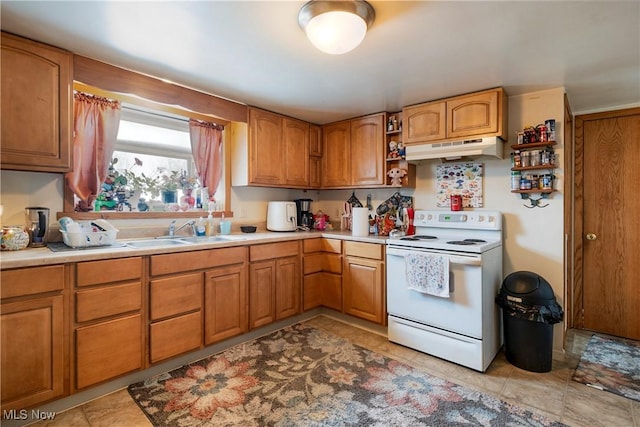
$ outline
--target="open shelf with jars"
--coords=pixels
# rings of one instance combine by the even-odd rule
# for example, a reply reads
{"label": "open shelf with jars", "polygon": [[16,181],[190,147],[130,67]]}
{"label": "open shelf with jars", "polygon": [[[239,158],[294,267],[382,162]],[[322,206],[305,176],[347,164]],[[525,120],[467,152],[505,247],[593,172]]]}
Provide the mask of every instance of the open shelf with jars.
{"label": "open shelf with jars", "polygon": [[[542,207],[546,206],[539,203],[541,199],[546,199],[551,193],[555,192],[554,185],[555,177],[552,171],[557,168],[554,147],[557,143],[555,139],[555,121],[547,119],[547,123],[553,121],[553,132],[549,131],[545,125],[540,125],[535,128],[530,128],[518,133],[518,144],[511,145],[512,150],[511,185],[511,192],[519,194],[522,199],[528,199],[532,205],[526,207]],[[529,172],[541,171],[549,171],[541,175]],[[539,199],[532,199],[531,194],[540,194]]]}
{"label": "open shelf with jars", "polygon": [[[386,186],[407,187],[411,188],[415,187],[415,174],[416,165],[407,163],[406,156],[405,147],[402,140],[402,112],[386,113],[385,128],[385,166]],[[397,175],[396,183],[399,178],[402,185],[394,185],[394,179]]]}

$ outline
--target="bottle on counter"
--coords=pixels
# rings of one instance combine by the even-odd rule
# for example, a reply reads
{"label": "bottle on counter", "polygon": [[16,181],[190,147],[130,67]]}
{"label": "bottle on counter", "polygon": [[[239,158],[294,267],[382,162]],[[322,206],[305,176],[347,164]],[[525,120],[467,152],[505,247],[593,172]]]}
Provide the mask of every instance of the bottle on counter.
{"label": "bottle on counter", "polygon": [[208,216],[206,221],[205,224],[205,232],[206,236],[213,236],[215,233],[215,226],[214,221],[211,210],[209,210]]}

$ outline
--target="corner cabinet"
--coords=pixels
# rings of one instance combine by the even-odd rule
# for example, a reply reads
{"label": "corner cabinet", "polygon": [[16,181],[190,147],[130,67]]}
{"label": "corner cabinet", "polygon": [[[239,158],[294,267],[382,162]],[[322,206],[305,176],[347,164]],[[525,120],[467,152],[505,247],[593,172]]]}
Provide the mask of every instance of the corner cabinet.
{"label": "corner cabinet", "polygon": [[232,123],[231,128],[232,144],[232,186],[244,186],[248,185],[290,188],[310,188],[310,124],[305,122],[256,108],[249,108],[248,119],[248,126],[242,123]]}
{"label": "corner cabinet", "polygon": [[412,144],[436,142],[454,139],[466,139],[489,136],[495,136],[502,137],[506,135],[508,123],[507,118],[507,96],[502,88],[488,90],[421,104],[405,107],[402,112],[404,117],[403,138],[405,144]]}
{"label": "corner cabinet", "polygon": [[1,169],[49,172],[66,172],[71,169],[72,95],[73,56],[70,52],[1,32],[1,61],[2,65],[1,86],[2,97],[1,106]]}

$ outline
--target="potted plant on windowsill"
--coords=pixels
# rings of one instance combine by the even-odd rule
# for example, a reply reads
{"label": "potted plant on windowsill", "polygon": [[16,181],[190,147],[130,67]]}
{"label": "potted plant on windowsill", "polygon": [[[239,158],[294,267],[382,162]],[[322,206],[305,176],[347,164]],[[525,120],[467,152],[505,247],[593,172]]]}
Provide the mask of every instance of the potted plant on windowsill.
{"label": "potted plant on windowsill", "polygon": [[162,202],[166,204],[177,203],[177,191],[180,184],[180,172],[175,170],[164,174],[159,177],[159,181],[158,185],[159,191],[162,197]]}

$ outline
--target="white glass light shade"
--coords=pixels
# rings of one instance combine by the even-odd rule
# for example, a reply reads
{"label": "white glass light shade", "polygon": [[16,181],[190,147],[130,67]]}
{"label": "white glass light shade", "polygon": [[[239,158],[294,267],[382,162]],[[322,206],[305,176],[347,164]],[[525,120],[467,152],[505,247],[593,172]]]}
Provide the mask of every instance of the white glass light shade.
{"label": "white glass light shade", "polygon": [[369,3],[363,0],[342,1],[338,0],[311,0],[302,7],[298,15],[298,22],[301,28],[306,32],[307,36],[313,45],[323,52],[331,54],[342,54],[350,51],[359,45],[365,37],[368,28],[372,25],[375,18],[375,12]]}
{"label": "white glass light shade", "polygon": [[306,32],[307,36],[313,45],[320,50],[326,53],[333,54],[342,54],[351,51],[360,44],[366,35],[367,25],[363,19],[352,13],[340,11],[334,11],[321,14],[311,19],[306,27]]}

